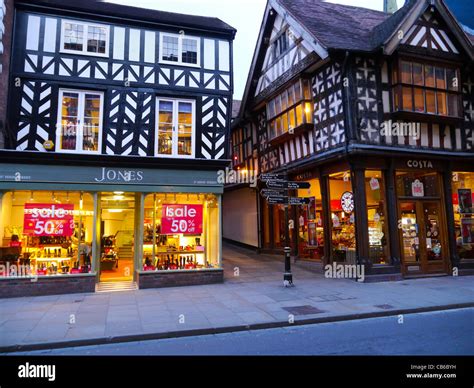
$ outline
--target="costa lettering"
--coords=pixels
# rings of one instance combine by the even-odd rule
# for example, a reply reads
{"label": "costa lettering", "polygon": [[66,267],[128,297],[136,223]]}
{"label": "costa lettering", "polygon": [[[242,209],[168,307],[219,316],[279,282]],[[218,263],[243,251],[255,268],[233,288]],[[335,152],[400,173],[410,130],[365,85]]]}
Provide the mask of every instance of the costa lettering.
{"label": "costa lettering", "polygon": [[433,165],[431,161],[427,160],[409,160],[407,161],[407,165],[409,168],[428,169],[433,169]]}
{"label": "costa lettering", "polygon": [[102,168],[102,172],[100,177],[93,179],[97,182],[139,182],[143,181],[143,171],[123,170],[116,170],[112,169]]}

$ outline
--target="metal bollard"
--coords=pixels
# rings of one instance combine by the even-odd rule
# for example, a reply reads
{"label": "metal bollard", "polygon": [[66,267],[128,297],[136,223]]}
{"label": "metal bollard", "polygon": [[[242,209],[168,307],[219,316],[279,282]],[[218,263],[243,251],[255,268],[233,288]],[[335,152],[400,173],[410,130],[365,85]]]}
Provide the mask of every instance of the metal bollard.
{"label": "metal bollard", "polygon": [[293,286],[293,277],[291,271],[291,249],[290,247],[286,247],[284,248],[285,260],[285,266],[284,281],[284,285],[285,287],[289,287]]}

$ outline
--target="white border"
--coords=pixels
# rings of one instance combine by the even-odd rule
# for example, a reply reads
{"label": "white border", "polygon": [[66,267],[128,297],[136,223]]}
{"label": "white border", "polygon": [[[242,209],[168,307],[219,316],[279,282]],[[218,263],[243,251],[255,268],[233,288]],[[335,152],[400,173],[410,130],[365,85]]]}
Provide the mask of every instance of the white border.
{"label": "white border", "polygon": [[[199,37],[182,34],[164,33],[160,32],[159,57],[159,63],[173,65],[185,66],[199,68],[201,67],[201,38]],[[162,59],[163,51],[163,40],[164,36],[174,37],[178,38],[178,61],[176,62],[164,60]],[[197,63],[195,64],[187,63],[182,61],[182,39],[191,39],[197,41]]]}
{"label": "white border", "polygon": [[[157,157],[164,158],[192,159],[195,158],[196,134],[196,101],[187,99],[176,99],[164,97],[156,97],[156,114],[155,137],[154,155]],[[173,130],[172,147],[172,151],[171,155],[163,154],[159,154],[158,151],[159,127],[160,123],[159,118],[159,105],[160,101],[172,102],[173,106]],[[192,113],[193,117],[192,124],[192,137],[191,141],[192,147],[192,151],[191,155],[178,155],[178,106],[179,102],[187,103],[191,103],[192,107]]]}
{"label": "white border", "polygon": [[[101,154],[102,148],[103,117],[104,111],[104,93],[102,92],[90,90],[68,89],[59,89],[58,100],[58,109],[56,129],[56,135],[55,152],[60,153],[83,154]],[[78,105],[78,117],[79,123],[76,134],[76,150],[64,150],[60,148],[61,142],[62,120],[62,103],[64,92],[69,93],[77,93],[79,98]],[[100,99],[99,129],[98,146],[98,151],[86,151],[82,150],[83,142],[84,107],[85,94],[99,95]]]}
{"label": "white border", "polygon": [[[60,49],[61,53],[73,54],[89,56],[105,57],[109,57],[110,33],[110,26],[102,24],[98,24],[66,19],[61,19],[61,26]],[[82,51],[65,49],[64,47],[65,29],[65,23],[76,24],[84,26],[84,36],[83,49]],[[87,46],[88,28],[93,27],[105,28],[106,32],[106,50],[104,54],[100,53],[96,53],[87,51]]]}

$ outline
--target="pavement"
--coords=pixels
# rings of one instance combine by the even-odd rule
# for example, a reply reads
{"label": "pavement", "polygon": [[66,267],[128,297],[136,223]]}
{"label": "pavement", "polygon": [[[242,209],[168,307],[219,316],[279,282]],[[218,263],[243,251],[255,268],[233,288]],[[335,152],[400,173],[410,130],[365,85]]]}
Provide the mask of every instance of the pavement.
{"label": "pavement", "polygon": [[316,323],[329,322],[470,307],[474,307],[474,280],[472,276],[454,277],[450,276],[375,283],[359,283],[349,279],[327,279],[310,265],[300,262],[293,265],[295,287],[283,288],[283,259],[277,256],[259,255],[243,248],[225,245],[223,254],[224,258],[225,282],[221,284],[108,293],[96,293],[0,299],[0,352],[8,352],[126,342],[293,326]]}

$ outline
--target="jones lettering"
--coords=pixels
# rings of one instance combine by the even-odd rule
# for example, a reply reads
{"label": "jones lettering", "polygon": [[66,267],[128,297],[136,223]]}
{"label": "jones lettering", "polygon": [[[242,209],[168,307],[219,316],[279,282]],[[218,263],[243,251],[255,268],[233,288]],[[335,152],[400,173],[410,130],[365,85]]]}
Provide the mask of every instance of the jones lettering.
{"label": "jones lettering", "polygon": [[97,182],[139,182],[143,180],[143,171],[123,170],[116,170],[112,169],[102,168],[101,172],[100,177],[93,179]]}

